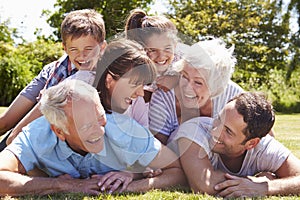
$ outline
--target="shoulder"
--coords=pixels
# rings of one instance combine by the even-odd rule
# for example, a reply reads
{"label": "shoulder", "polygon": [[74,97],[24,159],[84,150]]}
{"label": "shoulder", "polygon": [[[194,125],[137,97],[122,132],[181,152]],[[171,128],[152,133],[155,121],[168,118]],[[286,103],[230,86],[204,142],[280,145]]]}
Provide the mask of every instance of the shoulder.
{"label": "shoulder", "polygon": [[210,130],[212,126],[213,119],[209,117],[196,117],[185,122],[180,125],[176,134],[173,140],[177,140],[181,138],[186,138],[196,143],[207,151],[208,154],[209,148],[209,139],[211,138],[210,134]]}
{"label": "shoulder", "polygon": [[226,89],[227,93],[229,91],[235,91],[240,93],[244,91],[242,87],[241,87],[236,83],[231,80],[228,82],[228,84]]}
{"label": "shoulder", "polygon": [[43,155],[43,154],[48,152],[50,150],[48,149],[53,149],[57,142],[57,138],[54,132],[51,131],[50,125],[46,119],[43,116],[33,121],[25,127],[22,130],[18,135],[8,147],[12,152],[22,155],[32,155],[34,151],[35,153],[33,154],[38,155]]}
{"label": "shoulder", "polygon": [[47,147],[52,148],[51,145],[56,145],[57,141],[57,138],[55,134],[51,129],[50,127],[50,123],[48,122],[44,116],[38,118],[32,122],[22,129],[22,132],[24,136],[29,143],[29,144],[33,149],[37,149],[40,151],[47,151]]}

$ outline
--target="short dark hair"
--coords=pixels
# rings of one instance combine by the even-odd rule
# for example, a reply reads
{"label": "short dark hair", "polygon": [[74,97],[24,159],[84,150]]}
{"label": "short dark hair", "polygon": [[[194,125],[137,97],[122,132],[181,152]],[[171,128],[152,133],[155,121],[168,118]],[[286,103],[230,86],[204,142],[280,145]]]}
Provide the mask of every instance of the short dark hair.
{"label": "short dark hair", "polygon": [[96,11],[92,9],[81,9],[83,10],[78,10],[72,11],[66,15],[61,25],[61,35],[63,44],[65,44],[67,40],[68,37],[71,37],[71,40],[76,39],[82,36],[84,36],[91,35],[98,43],[102,43],[105,39],[106,32],[105,28],[105,24],[101,14]]}
{"label": "short dark hair", "polygon": [[243,132],[246,137],[246,141],[256,137],[261,138],[267,135],[271,130],[274,124],[275,120],[275,115],[272,104],[268,101],[263,93],[257,92],[246,92],[238,95],[230,101],[235,101],[235,108],[237,109],[238,113],[242,115],[244,121],[247,125]]}

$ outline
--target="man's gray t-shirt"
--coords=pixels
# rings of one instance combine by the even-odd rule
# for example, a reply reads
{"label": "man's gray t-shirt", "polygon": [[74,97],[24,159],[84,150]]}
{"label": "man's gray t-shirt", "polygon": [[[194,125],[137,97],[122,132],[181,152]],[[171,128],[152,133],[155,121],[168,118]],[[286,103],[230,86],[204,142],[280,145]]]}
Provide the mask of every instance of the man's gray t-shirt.
{"label": "man's gray t-shirt", "polygon": [[183,123],[179,128],[170,145],[175,151],[178,151],[177,142],[178,139],[183,137],[188,139],[196,143],[204,149],[210,160],[214,168],[222,171],[228,173],[238,176],[252,176],[260,172],[276,172],[291,153],[291,152],[273,137],[268,135],[262,138],[257,146],[247,151],[246,155],[241,168],[239,172],[235,173],[229,171],[220,158],[219,154],[212,152],[211,141],[210,143],[211,136],[209,132],[212,124],[212,118],[204,117],[197,117]]}

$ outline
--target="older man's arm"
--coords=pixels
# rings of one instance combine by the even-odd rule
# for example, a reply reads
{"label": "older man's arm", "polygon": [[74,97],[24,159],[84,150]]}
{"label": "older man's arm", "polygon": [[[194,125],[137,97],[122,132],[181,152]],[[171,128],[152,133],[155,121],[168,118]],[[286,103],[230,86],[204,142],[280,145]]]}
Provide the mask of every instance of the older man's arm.
{"label": "older man's arm", "polygon": [[134,181],[130,183],[126,190],[132,192],[142,192],[147,191],[153,189],[166,189],[175,186],[185,187],[188,186],[187,179],[186,181],[185,175],[182,169],[177,155],[166,146],[162,145],[162,147],[160,151],[154,159],[150,164],[149,167],[153,169],[162,169],[162,174],[159,175],[152,178],[146,178]]}
{"label": "older man's arm", "polygon": [[66,179],[56,178],[34,177],[30,177],[24,174],[26,173],[24,168],[22,164],[16,157],[13,153],[7,150],[3,150],[0,154],[0,196],[7,196],[5,195],[14,196],[20,196],[30,194],[42,195],[55,193],[68,192],[82,192],[88,194],[95,195],[99,195],[98,179]]}

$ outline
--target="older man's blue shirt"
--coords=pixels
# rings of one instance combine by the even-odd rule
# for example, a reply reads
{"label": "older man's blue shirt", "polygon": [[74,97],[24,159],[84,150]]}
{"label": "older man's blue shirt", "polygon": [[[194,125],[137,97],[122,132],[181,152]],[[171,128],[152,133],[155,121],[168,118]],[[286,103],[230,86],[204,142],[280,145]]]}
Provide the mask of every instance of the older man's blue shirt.
{"label": "older man's blue shirt", "polygon": [[65,174],[68,174],[75,178],[86,178],[93,174],[104,174],[110,171],[121,170],[128,168],[137,163],[142,166],[146,166],[155,158],[161,147],[161,143],[153,137],[149,131],[127,116],[115,113],[107,115],[107,123],[105,127],[106,132],[104,138],[104,149],[97,154],[89,153],[83,156],[75,152],[68,146],[66,142],[60,140],[50,128],[48,121],[43,117],[38,118],[27,126],[23,130],[7,148],[16,155],[23,165],[26,171],[29,171],[36,167],[41,169],[50,176],[54,177]]}

